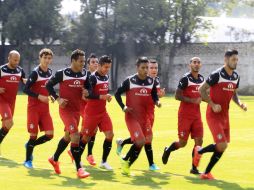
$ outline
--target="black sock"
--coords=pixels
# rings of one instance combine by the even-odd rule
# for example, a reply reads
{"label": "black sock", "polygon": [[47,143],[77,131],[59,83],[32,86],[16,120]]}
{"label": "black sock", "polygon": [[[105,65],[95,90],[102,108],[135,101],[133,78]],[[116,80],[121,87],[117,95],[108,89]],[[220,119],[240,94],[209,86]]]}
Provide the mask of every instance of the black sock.
{"label": "black sock", "polygon": [[215,165],[219,160],[221,157],[223,153],[224,152],[219,152],[215,151],[211,158],[209,163],[205,171],[206,174],[210,172]]}
{"label": "black sock", "polygon": [[71,144],[71,152],[75,162],[76,168],[77,170],[81,168],[80,162],[81,160],[80,149],[78,145],[75,145]]}
{"label": "black sock", "polygon": [[121,144],[122,148],[125,144],[132,144],[133,143],[131,139],[132,138],[128,138],[124,140],[123,141]]}
{"label": "black sock", "polygon": [[139,155],[141,151],[142,147],[141,148],[136,146],[135,144],[131,145],[134,146],[134,150],[130,156],[129,162],[129,166],[130,166],[135,162]]}
{"label": "black sock", "polygon": [[167,150],[168,151],[170,151],[171,152],[176,150],[179,149],[178,143],[177,142],[173,142]]}
{"label": "black sock", "polygon": [[80,140],[79,145],[80,153],[80,157],[81,157],[85,149],[87,142],[82,142],[84,141]]}
{"label": "black sock", "polygon": [[145,144],[145,150],[146,154],[149,164],[150,167],[153,163],[154,164],[153,158],[153,154],[152,145],[150,144]]}
{"label": "black sock", "polygon": [[1,144],[4,138],[8,133],[9,131],[5,128],[3,126],[0,130],[0,144]]}
{"label": "black sock", "polygon": [[34,149],[34,144],[36,140],[37,139],[29,139],[29,140],[26,145],[26,161],[30,161],[29,160],[31,161],[31,157]]}
{"label": "black sock", "polygon": [[132,155],[135,150],[135,148],[134,143],[130,148],[126,155],[123,159],[123,160],[128,161],[130,159],[131,153]]}
{"label": "black sock", "polygon": [[[196,165],[195,167],[192,161],[192,168],[193,170],[197,170],[197,169]],[[194,153],[195,145],[192,151],[192,159],[193,161]]]}
{"label": "black sock", "polygon": [[95,137],[96,136],[92,136],[90,139],[90,141],[88,143],[88,156],[91,155],[92,155],[92,150],[94,145]]}
{"label": "black sock", "polygon": [[52,138],[53,137],[46,135],[44,135],[40,137],[35,141],[34,146],[39,145],[51,140]]}
{"label": "black sock", "polygon": [[65,141],[63,137],[59,142],[58,145],[57,149],[53,157],[54,159],[54,161],[58,161],[59,157],[66,148],[68,146],[69,142]]}
{"label": "black sock", "polygon": [[108,156],[111,150],[112,146],[112,140],[105,139],[103,145],[103,152],[102,161],[103,163],[106,162]]}
{"label": "black sock", "polygon": [[215,144],[211,144],[207,146],[203,148],[202,148],[197,152],[200,154],[202,154],[208,152],[215,152],[216,148],[215,150],[216,146]]}

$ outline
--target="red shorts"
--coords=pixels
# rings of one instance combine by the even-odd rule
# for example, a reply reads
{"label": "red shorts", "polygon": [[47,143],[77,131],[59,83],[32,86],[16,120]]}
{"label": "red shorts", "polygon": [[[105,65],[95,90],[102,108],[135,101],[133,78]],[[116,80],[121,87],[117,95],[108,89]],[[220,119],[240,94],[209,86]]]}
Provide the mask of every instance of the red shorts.
{"label": "red shorts", "polygon": [[4,120],[12,119],[14,114],[15,103],[11,104],[7,102],[1,101],[0,102],[0,113],[3,121]]}
{"label": "red shorts", "polygon": [[131,115],[127,113],[126,112],[125,117],[126,124],[130,133],[130,134],[132,141],[138,141],[151,138],[153,134],[152,132],[152,128],[149,119],[147,121],[147,119],[142,121],[138,121],[136,118]]}
{"label": "red shorts", "polygon": [[153,112],[149,112],[148,115],[148,119],[151,126],[153,129],[154,121],[154,110]]}
{"label": "red shorts", "polygon": [[189,119],[185,117],[181,116],[178,115],[178,135],[179,139],[183,139],[183,140],[187,141],[190,134],[192,139],[197,138],[203,138],[203,124],[201,118]]}
{"label": "red shorts", "polygon": [[80,112],[75,112],[67,110],[66,110],[59,108],[59,113],[61,118],[63,122],[65,127],[64,130],[65,131],[69,132],[71,134],[78,132],[78,128],[80,117]]}
{"label": "red shorts", "polygon": [[112,122],[107,112],[104,113],[96,115],[89,115],[85,114],[84,117],[84,121],[82,126],[81,133],[83,135],[90,136],[90,137],[95,135],[98,127],[101,132],[112,131],[113,131],[113,127]]}
{"label": "red shorts", "polygon": [[213,137],[215,143],[230,142],[230,133],[229,118],[227,114],[227,116],[223,116],[220,114],[210,113],[212,114],[207,113],[206,115],[207,123],[209,127]]}
{"label": "red shorts", "polygon": [[52,119],[49,110],[44,110],[39,108],[41,107],[28,107],[27,116],[27,128],[29,133],[34,133],[38,134],[38,126],[39,126],[40,131],[53,131],[54,129]]}

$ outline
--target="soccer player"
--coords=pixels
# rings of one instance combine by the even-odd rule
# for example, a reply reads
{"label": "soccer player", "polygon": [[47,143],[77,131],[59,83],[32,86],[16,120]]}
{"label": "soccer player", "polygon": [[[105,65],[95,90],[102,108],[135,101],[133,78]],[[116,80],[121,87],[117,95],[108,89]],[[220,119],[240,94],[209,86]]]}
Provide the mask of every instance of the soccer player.
{"label": "soccer player", "polygon": [[[204,84],[200,87],[200,91],[202,99],[208,103],[206,114],[206,119],[214,140],[215,144],[211,144],[204,148],[198,147],[195,149],[194,156],[194,161],[198,161],[202,154],[209,152],[214,152],[210,160],[204,173],[200,175],[200,179],[206,179],[210,180],[214,179],[213,175],[211,174],[211,170],[219,160],[223,154],[227,147],[230,140],[229,110],[229,106],[231,99],[242,109],[247,112],[247,106],[239,100],[238,96],[237,91],[239,84],[240,77],[235,70],[237,66],[238,60],[238,50],[226,50],[224,57],[224,66],[211,73]],[[210,89],[210,96],[208,95],[207,90]]]}
{"label": "soccer player", "polygon": [[[0,130],[0,147],[3,140],[6,136],[13,125],[13,118],[16,99],[16,97],[18,90],[19,82],[21,81],[25,84],[26,82],[24,70],[19,66],[20,59],[20,55],[18,51],[14,50],[13,50],[9,52],[8,59],[8,63],[5,64],[0,66],[0,112],[2,119],[2,127]],[[1,150],[0,153],[1,155]]]}
{"label": "soccer player", "polygon": [[[32,156],[33,150],[35,146],[39,145],[51,140],[53,137],[54,131],[52,119],[50,115],[49,106],[48,92],[46,88],[46,84],[52,75],[52,70],[48,68],[52,61],[53,57],[53,53],[50,49],[44,48],[39,53],[39,59],[40,63],[31,73],[23,90],[28,96],[27,117],[27,129],[30,135],[30,138],[26,144],[26,159],[23,165],[28,168],[33,168],[32,160]],[[45,135],[42,136],[37,139],[38,132],[38,125],[40,130],[41,131],[45,131]]]}
{"label": "soccer player", "polygon": [[[65,131],[64,137],[60,140],[57,148],[54,155],[48,159],[57,174],[61,173],[58,160],[60,155],[66,148],[71,141],[71,152],[74,159],[77,171],[77,176],[80,178],[84,178],[89,176],[90,174],[84,170],[81,166],[80,161],[81,160],[80,153],[79,145],[80,135],[78,130],[78,126],[80,117],[80,106],[83,95],[88,95],[84,88],[86,84],[87,78],[87,72],[83,69],[85,60],[85,52],[78,49],[73,51],[71,57],[71,66],[58,71],[55,74],[47,83],[46,87],[52,99],[57,101],[59,105],[59,113],[65,127],[64,131]],[[59,95],[57,95],[53,87],[59,83]]]}
{"label": "soccer player", "polygon": [[[150,61],[149,59],[148,70],[148,76],[149,76],[156,80],[155,81],[157,90],[158,97],[162,97],[165,96],[165,89],[161,89],[160,87],[160,83],[158,75],[158,64],[156,60],[152,59]],[[146,143],[144,146],[144,147],[149,164],[149,170],[153,171],[158,170],[159,170],[159,167],[154,163],[153,156],[152,144],[150,143]],[[117,139],[116,144],[117,142],[117,154],[120,155],[123,147],[126,144],[132,144],[131,138],[128,138],[123,140],[121,139]],[[154,119],[155,106],[154,105],[153,100],[154,99],[150,98],[150,102],[148,105],[152,106],[147,110],[149,113],[149,117],[151,125],[151,127],[153,127]]]}
{"label": "soccer player", "polygon": [[[194,139],[194,147],[192,153],[192,159],[194,155],[194,151],[196,146],[202,146],[203,138],[203,125],[201,117],[200,108],[201,98],[200,94],[198,90],[201,85],[202,85],[204,81],[204,77],[201,75],[199,73],[201,66],[201,61],[199,57],[194,57],[190,59],[189,65],[190,71],[183,76],[180,80],[175,94],[175,99],[181,102],[179,107],[178,114],[178,136],[179,140],[172,143],[169,147],[165,147],[162,159],[163,164],[167,164],[169,156],[170,156],[171,152],[186,146],[190,134],[192,139]],[[199,174],[196,163],[192,161],[192,168],[189,173],[195,174]]]}
{"label": "soccer player", "polygon": [[81,155],[84,150],[86,145],[89,141],[91,137],[95,136],[98,127],[105,135],[105,139],[103,145],[103,153],[101,162],[100,167],[107,170],[112,170],[112,167],[108,164],[107,159],[112,147],[112,140],[114,135],[113,132],[113,128],[111,120],[107,112],[106,107],[106,101],[110,102],[112,98],[110,94],[108,94],[109,90],[109,78],[108,73],[111,67],[112,61],[110,57],[106,55],[100,57],[97,71],[91,74],[89,78],[89,82],[90,86],[88,99],[87,103],[85,107],[84,116],[84,122],[82,126],[81,132],[82,138],[80,142]]}
{"label": "soccer player", "polygon": [[[88,148],[87,146],[88,153],[86,158],[90,165],[95,166],[96,164],[95,160],[93,156],[92,151],[94,144],[96,133],[91,137],[88,143]],[[88,70],[90,74],[95,72],[98,68],[98,59],[95,54],[91,54],[87,60],[88,68]],[[84,117],[83,119],[85,109],[86,101],[87,100],[83,100],[82,103],[82,109],[81,113],[82,119],[82,127],[84,124]]]}
{"label": "soccer player", "polygon": [[[135,161],[137,159],[142,148],[146,144],[151,144],[152,138],[152,125],[149,116],[150,101],[151,97],[153,100],[152,104],[156,103],[155,104],[160,107],[161,105],[158,98],[155,80],[151,77],[148,76],[148,66],[149,60],[145,57],[139,57],[136,62],[137,70],[137,74],[128,77],[121,85],[117,90],[115,94],[115,98],[122,109],[125,113],[125,119],[133,144],[127,154],[122,160],[122,172],[125,176],[130,174],[130,167]],[[126,92],[126,104],[125,106],[120,95]]]}

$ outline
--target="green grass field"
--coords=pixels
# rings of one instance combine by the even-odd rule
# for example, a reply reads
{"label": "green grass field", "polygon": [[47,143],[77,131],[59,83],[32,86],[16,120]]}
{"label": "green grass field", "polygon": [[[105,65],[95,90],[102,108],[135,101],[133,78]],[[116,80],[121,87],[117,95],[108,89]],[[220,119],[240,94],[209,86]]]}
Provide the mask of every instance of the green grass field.
{"label": "green grass field", "polygon": [[[60,176],[56,175],[46,159],[52,155],[56,148],[57,144],[63,133],[63,125],[59,117],[57,104],[51,104],[51,112],[55,128],[55,138],[50,142],[35,148],[34,155],[34,162],[35,169],[29,170],[22,166],[25,156],[25,150],[24,145],[29,136],[26,129],[26,111],[27,97],[23,95],[19,95],[17,99],[14,120],[14,127],[2,144],[2,156],[0,159],[0,190],[46,190],[97,189],[108,189],[112,190],[131,189],[173,189],[186,190],[190,189],[201,190],[207,189],[211,190],[220,189],[228,189],[233,190],[237,189],[250,190],[254,190],[254,97],[241,97],[243,101],[247,103],[248,107],[248,112],[241,111],[237,106],[232,103],[230,112],[231,124],[231,142],[226,152],[220,161],[213,170],[213,175],[219,180],[209,181],[202,181],[197,177],[188,173],[191,165],[191,154],[193,143],[191,140],[186,147],[171,154],[171,157],[167,165],[163,165],[161,161],[162,150],[173,141],[177,139],[177,112],[179,103],[171,97],[161,99],[163,106],[161,109],[156,109],[156,116],[154,128],[154,137],[153,146],[155,163],[162,169],[157,172],[152,172],[148,171],[148,165],[144,151],[140,155],[139,159],[135,162],[131,169],[134,176],[128,177],[121,175],[120,165],[120,161],[115,151],[116,149],[115,139],[108,161],[115,170],[112,172],[103,171],[96,167],[89,167],[85,159],[87,151],[86,149],[82,159],[87,169],[92,175],[88,178],[82,180],[77,179],[75,169],[65,151],[60,158],[62,173]],[[124,120],[124,116],[114,99],[108,106],[108,111],[112,119],[114,127],[115,138],[124,138],[129,136]],[[100,162],[102,153],[102,145],[104,138],[103,133],[98,133],[95,143],[94,150],[94,155],[98,164]],[[204,145],[212,143],[212,137],[205,121],[205,103],[202,103],[202,111],[205,131],[204,138]],[[210,158],[211,154],[205,154],[202,158],[200,166],[200,171],[204,170]],[[130,147],[126,146],[123,151],[125,153]]]}

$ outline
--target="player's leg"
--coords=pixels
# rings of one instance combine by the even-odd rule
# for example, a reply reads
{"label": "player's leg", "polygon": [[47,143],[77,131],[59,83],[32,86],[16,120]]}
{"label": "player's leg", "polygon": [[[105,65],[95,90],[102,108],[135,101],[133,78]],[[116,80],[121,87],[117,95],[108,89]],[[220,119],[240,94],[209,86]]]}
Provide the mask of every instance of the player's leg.
{"label": "player's leg", "polygon": [[119,138],[116,140],[117,148],[116,152],[118,156],[119,155],[120,157],[123,147],[125,146],[123,145],[129,144],[133,144],[132,139],[131,141],[131,137],[127,138],[123,140]]}
{"label": "player's leg", "polygon": [[191,120],[185,118],[180,116],[178,116],[178,138],[179,140],[172,143],[171,144],[169,147],[165,147],[164,150],[162,157],[162,160],[163,164],[167,164],[169,156],[170,156],[171,152],[172,152],[179,149],[180,148],[182,148],[186,146],[190,132],[191,124]]}
{"label": "player's leg", "polygon": [[194,139],[194,145],[192,153],[192,170],[191,168],[190,173],[195,174],[200,174],[197,168],[199,164],[201,158],[201,154],[198,153],[198,150],[200,150],[202,146],[203,142],[203,124],[201,118],[201,116],[199,119],[195,119],[191,127],[191,138]]}
{"label": "player's leg", "polygon": [[2,128],[0,130],[0,144],[1,144],[3,140],[8,133],[11,128],[13,125],[13,114],[12,109],[9,104],[5,103],[6,102],[1,102],[0,105],[0,112],[2,119]]}
{"label": "player's leg", "polygon": [[108,170],[112,170],[112,167],[108,164],[107,159],[110,153],[112,146],[112,141],[114,136],[112,122],[108,114],[109,113],[105,113],[99,126],[100,130],[104,132],[105,136],[104,142],[103,145],[103,152],[102,159],[100,167]]}
{"label": "player's leg", "polygon": [[92,150],[94,145],[95,139],[97,132],[98,128],[97,127],[94,133],[94,136],[93,134],[88,142],[88,153],[86,158],[90,165],[95,166],[96,164],[94,157],[92,153]]}
{"label": "player's leg", "polygon": [[229,130],[224,130],[225,121],[214,119],[208,118],[207,120],[209,128],[213,136],[214,140],[216,144],[214,146],[213,144],[206,146],[208,147],[203,148],[198,151],[201,155],[202,154],[206,152],[214,150],[213,151],[213,153],[204,173],[199,177],[202,179],[214,179],[214,178],[211,173],[211,171],[216,164],[220,159],[227,147],[227,145],[229,141]]}

